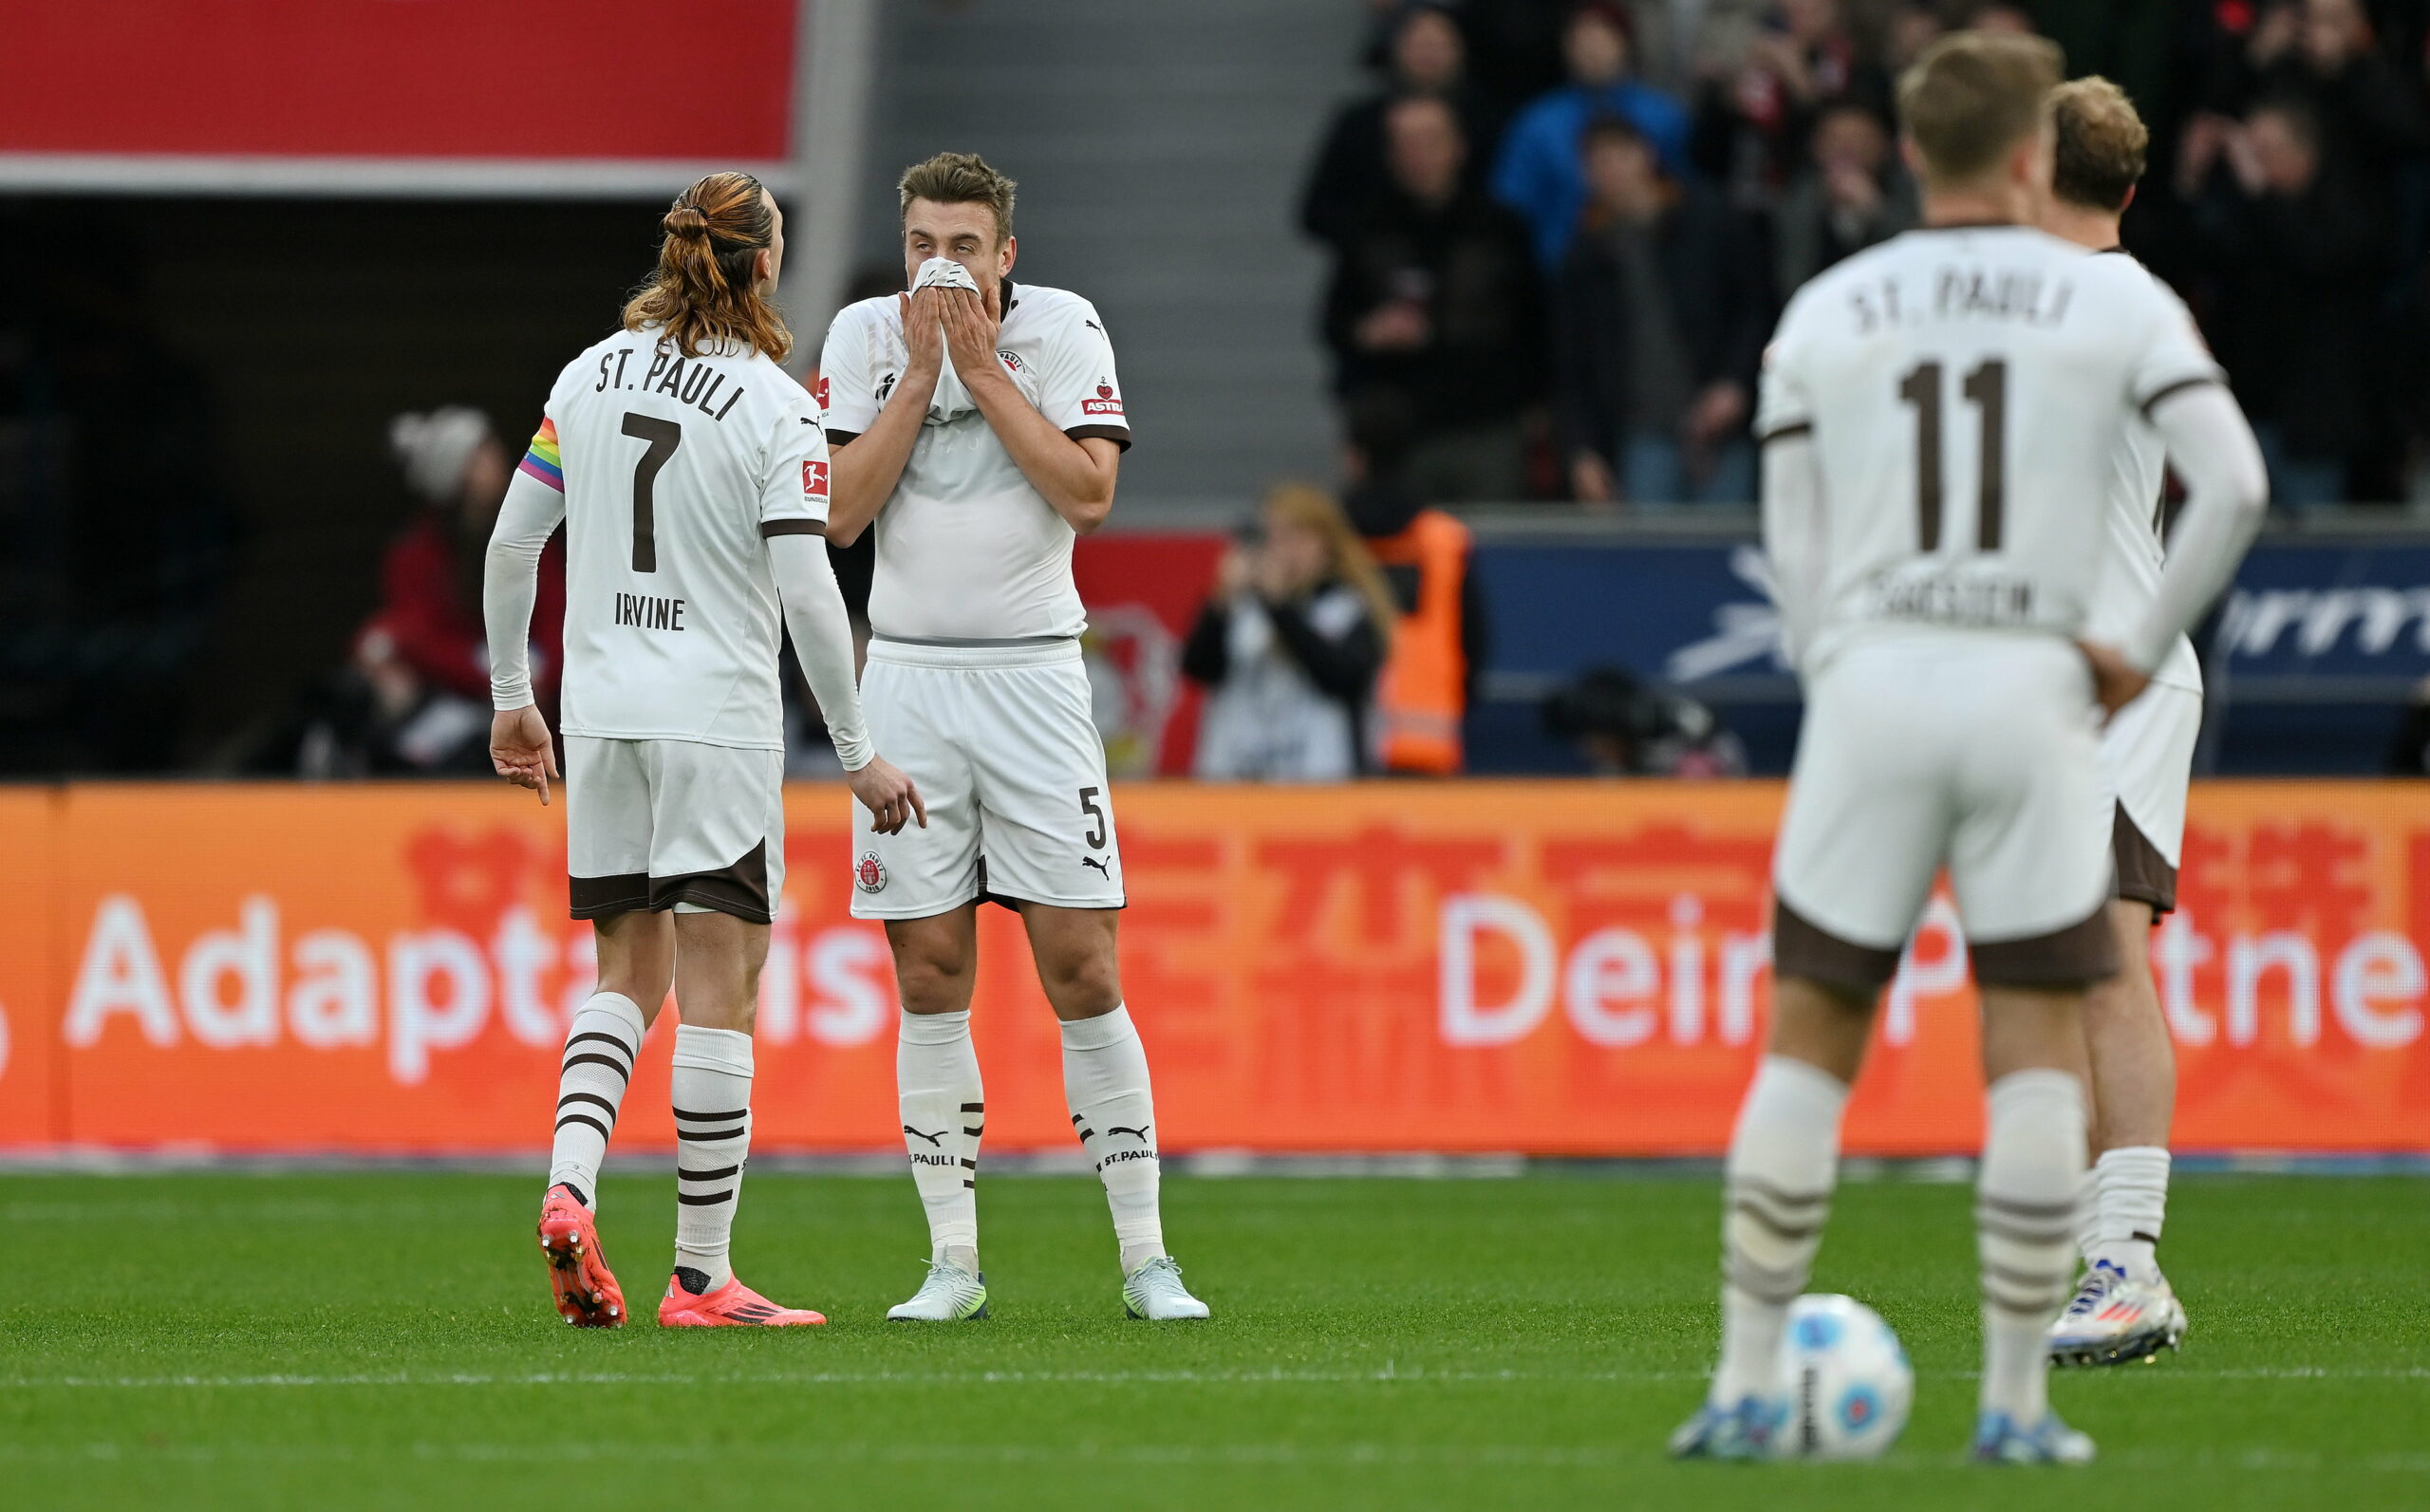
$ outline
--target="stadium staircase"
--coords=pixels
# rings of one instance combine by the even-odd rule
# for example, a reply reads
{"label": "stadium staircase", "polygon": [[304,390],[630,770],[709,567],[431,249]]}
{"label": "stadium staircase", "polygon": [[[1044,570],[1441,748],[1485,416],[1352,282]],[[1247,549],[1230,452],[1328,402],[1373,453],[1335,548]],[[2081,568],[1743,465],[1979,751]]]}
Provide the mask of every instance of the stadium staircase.
{"label": "stadium staircase", "polygon": [[904,164],[946,147],[979,151],[1019,180],[1020,278],[1074,289],[1094,301],[1116,343],[1126,399],[1141,442],[1124,461],[1122,514],[1134,524],[1232,517],[1266,483],[1288,475],[1332,479],[1335,443],[1313,329],[1325,265],[1292,224],[1299,182],[1332,107],[1360,86],[1355,65],[1363,8],[1344,0],[935,0],[886,4],[860,248],[879,264],[895,257],[893,180]]}

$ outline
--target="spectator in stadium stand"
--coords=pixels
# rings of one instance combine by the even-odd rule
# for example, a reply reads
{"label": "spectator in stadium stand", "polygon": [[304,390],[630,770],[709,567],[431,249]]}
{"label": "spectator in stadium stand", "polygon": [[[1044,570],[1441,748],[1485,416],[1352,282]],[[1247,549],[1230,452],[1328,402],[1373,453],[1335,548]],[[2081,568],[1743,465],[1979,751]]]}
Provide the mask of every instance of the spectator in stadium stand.
{"label": "spectator in stadium stand", "polygon": [[[383,557],[381,603],[355,637],[353,663],[373,696],[368,771],[488,773],[489,672],[480,589],[484,552],[515,462],[482,412],[462,405],[398,416],[389,426],[392,451],[422,510]],[[551,543],[541,562],[539,597],[533,617],[533,683],[542,708],[553,711],[564,615],[563,536]]]}
{"label": "spectator in stadium stand", "polygon": [[2384,194],[2402,161],[2430,148],[2430,113],[2425,113],[2418,76],[2410,82],[2378,45],[2370,18],[2359,0],[2275,0],[2261,7],[2241,38],[2229,37],[2210,100],[2215,112],[2242,117],[2263,102],[2293,101],[2307,107],[2317,123],[2322,151],[2369,196]]}
{"label": "spectator in stadium stand", "polygon": [[2347,499],[2349,465],[2372,426],[2380,312],[2391,249],[2384,222],[2348,172],[2325,160],[2318,123],[2307,105],[2290,100],[2257,106],[2244,122],[2222,127],[2197,119],[2189,133],[2216,138],[2187,162],[2211,159],[2207,174],[2189,188],[2194,218],[2217,280],[2215,345],[2269,461],[2273,501],[2298,511]]}
{"label": "spectator in stadium stand", "polygon": [[1842,99],[1820,109],[1810,141],[1808,165],[1793,179],[1773,215],[1774,288],[1784,299],[1816,274],[1842,259],[1915,226],[1920,216],[1916,182],[1897,159],[1889,122],[1866,103]]}
{"label": "spectator in stadium stand", "polygon": [[1396,100],[1385,117],[1393,184],[1339,250],[1322,317],[1323,334],[1336,358],[1336,389],[1346,398],[1372,391],[1386,391],[1431,420],[1426,439],[1409,460],[1420,486],[1443,500],[1508,500],[1526,492],[1523,418],[1540,394],[1542,330],[1541,295],[1523,224],[1465,177],[1466,147],[1455,113],[1437,97],[1416,96]]}
{"label": "spectator in stadium stand", "polygon": [[1368,708],[1397,615],[1381,571],[1334,498],[1307,485],[1286,484],[1267,495],[1260,527],[1226,551],[1216,583],[1184,646],[1182,671],[1209,690],[1200,722],[1194,771],[1201,779],[1312,782],[1345,780],[1372,769]]}
{"label": "spectator in stadium stand", "polygon": [[1591,123],[1585,137],[1591,196],[1556,287],[1554,411],[1575,497],[1595,504],[1750,503],[1754,496],[1754,461],[1747,429],[1757,368],[1775,311],[1761,234],[1711,190],[1664,175],[1653,147],[1632,122],[1610,117]]}
{"label": "spectator in stadium stand", "polygon": [[1728,17],[1710,24],[1729,28],[1707,44],[1712,72],[1697,100],[1691,154],[1697,170],[1741,205],[1766,205],[1806,157],[1806,140],[1822,103],[1849,96],[1860,99],[1888,114],[1889,80],[1884,70],[1860,53],[1844,21],[1839,0],[1778,0],[1759,25],[1749,28]]}
{"label": "spectator in stadium stand", "polygon": [[1394,99],[1428,94],[1450,103],[1471,146],[1471,164],[1489,151],[1499,126],[1496,111],[1467,82],[1465,43],[1449,9],[1437,4],[1418,4],[1395,10],[1389,50],[1389,80],[1385,90],[1344,107],[1333,120],[1300,199],[1299,225],[1312,238],[1337,247],[1354,235],[1389,191],[1392,178],[1387,151],[1385,119]]}
{"label": "spectator in stadium stand", "polygon": [[1660,153],[1667,171],[1683,176],[1688,169],[1689,115],[1677,98],[1630,77],[1633,38],[1626,11],[1606,0],[1590,0],[1573,9],[1563,31],[1563,55],[1570,82],[1535,100],[1520,112],[1505,134],[1492,176],[1494,195],[1527,220],[1540,264],[1548,271],[1559,268],[1587,196],[1580,136],[1589,120],[1609,114],[1633,121]]}
{"label": "spectator in stadium stand", "polygon": [[1388,775],[1454,775],[1465,768],[1464,724],[1490,653],[1488,604],[1473,563],[1473,542],[1468,529],[1447,512],[1428,506],[1407,464],[1418,416],[1394,396],[1376,391],[1348,404],[1345,512],[1383,572],[1397,614],[1374,700],[1375,767]]}

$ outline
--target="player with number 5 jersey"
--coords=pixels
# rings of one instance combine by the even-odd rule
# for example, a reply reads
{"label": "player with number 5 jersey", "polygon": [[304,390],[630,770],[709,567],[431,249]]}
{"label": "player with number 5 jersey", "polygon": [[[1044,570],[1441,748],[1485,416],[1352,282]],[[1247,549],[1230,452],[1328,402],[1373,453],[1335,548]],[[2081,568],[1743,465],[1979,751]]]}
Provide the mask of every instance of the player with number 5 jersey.
{"label": "player with number 5 jersey", "polygon": [[854,793],[882,831],[918,817],[918,791],[875,752],[862,726],[850,626],[823,540],[832,486],[822,425],[809,394],[777,365],[792,341],[772,301],[783,256],[782,216],[772,196],[746,173],[703,177],[666,212],[658,271],[625,309],[624,327],[568,364],[551,391],[542,422],[502,507],[487,560],[484,596],[495,709],[491,750],[498,774],[547,797],[556,765],[551,735],[531,698],[526,653],[537,555],[562,521],[569,534],[563,714],[571,915],[595,926],[599,983],[574,1017],[565,1047],[539,1235],[560,1314],[575,1325],[618,1326],[626,1311],[597,1235],[598,1171],[646,1032],[672,986],[679,1003],[671,1084],[678,1142],[676,1258],[658,1316],[664,1326],[784,1326],[823,1322],[815,1312],[777,1307],[738,1280],[726,1258],[750,1140],[754,1005],[784,873],[779,638],[787,625]]}
{"label": "player with number 5 jersey", "polygon": [[1086,622],[1070,566],[1075,538],[1105,521],[1130,432],[1104,324],[1088,301],[1065,290],[1014,282],[1013,182],[974,155],[944,153],[909,168],[899,184],[907,292],[856,303],[835,316],[818,379],[834,461],[833,539],[877,533],[865,696],[871,731],[922,784],[930,823],[893,834],[866,825],[852,857],[853,914],[885,921],[902,998],[897,1080],[904,1137],[932,1237],[930,1267],[917,1293],[888,1315],[898,1320],[945,1322],[983,1317],[988,1297],[978,1257],[976,1179],[986,1107],[968,1020],[977,966],[976,908],[988,900],[1019,911],[1045,994],[1060,1023],[1066,1092],[1075,1133],[1100,1171],[1113,1221],[1127,1312],[1150,1320],[1206,1317],[1162,1242],[1157,1129],[1145,1052],[1120,991],[1116,927],[1125,898],[1115,814],[1078,639]]}

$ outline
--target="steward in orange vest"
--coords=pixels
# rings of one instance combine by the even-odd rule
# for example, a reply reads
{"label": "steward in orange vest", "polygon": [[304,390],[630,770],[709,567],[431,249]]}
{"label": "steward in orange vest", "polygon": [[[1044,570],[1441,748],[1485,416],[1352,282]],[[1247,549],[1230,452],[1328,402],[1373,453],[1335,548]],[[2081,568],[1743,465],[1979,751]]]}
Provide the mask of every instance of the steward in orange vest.
{"label": "steward in orange vest", "polygon": [[1389,657],[1377,681],[1374,724],[1377,768],[1388,773],[1448,775],[1464,770],[1463,719],[1483,669],[1488,646],[1484,596],[1471,564],[1472,539],[1468,529],[1446,512],[1427,507],[1404,486],[1371,482],[1353,491],[1344,506],[1386,576],[1400,610]]}

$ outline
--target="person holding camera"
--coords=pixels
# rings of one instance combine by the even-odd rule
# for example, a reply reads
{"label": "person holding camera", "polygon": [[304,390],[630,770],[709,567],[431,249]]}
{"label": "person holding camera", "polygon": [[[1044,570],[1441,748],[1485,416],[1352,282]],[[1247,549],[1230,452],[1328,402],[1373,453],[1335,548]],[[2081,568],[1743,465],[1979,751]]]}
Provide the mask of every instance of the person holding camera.
{"label": "person holding camera", "polygon": [[1394,607],[1381,572],[1335,500],[1310,486],[1292,484],[1278,488],[1267,497],[1260,522],[1224,557],[1213,594],[1202,609],[1183,651],[1183,672],[1208,690],[1200,727],[1195,772],[1204,780],[1341,781],[1370,770],[1366,713],[1389,647]]}

